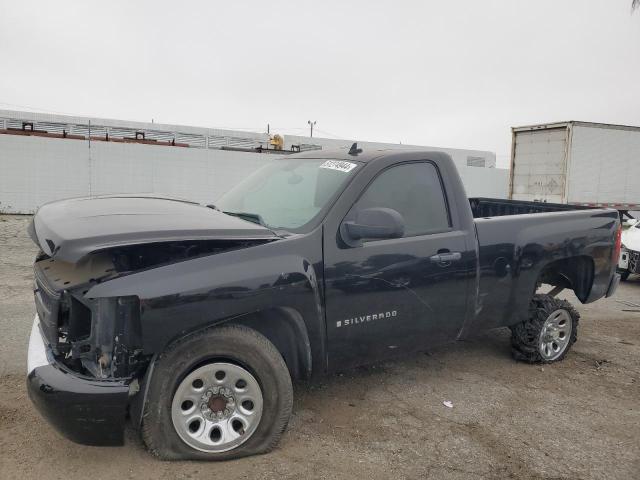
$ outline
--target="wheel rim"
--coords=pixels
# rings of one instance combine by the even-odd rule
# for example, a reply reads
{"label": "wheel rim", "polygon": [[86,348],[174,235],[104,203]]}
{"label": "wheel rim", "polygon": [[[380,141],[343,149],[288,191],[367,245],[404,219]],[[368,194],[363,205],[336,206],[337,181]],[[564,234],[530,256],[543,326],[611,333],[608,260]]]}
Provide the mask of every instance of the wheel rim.
{"label": "wheel rim", "polygon": [[239,365],[217,362],[205,365],[193,371],[182,380],[173,397],[171,412],[173,425],[180,438],[189,446],[202,452],[224,452],[237,447],[249,439],[255,431],[260,422],[263,406],[262,390],[253,375]]}
{"label": "wheel rim", "polygon": [[548,360],[555,360],[563,354],[567,347],[570,341],[572,330],[572,319],[569,313],[563,309],[558,309],[548,316],[543,326],[539,339],[539,352],[543,359]]}

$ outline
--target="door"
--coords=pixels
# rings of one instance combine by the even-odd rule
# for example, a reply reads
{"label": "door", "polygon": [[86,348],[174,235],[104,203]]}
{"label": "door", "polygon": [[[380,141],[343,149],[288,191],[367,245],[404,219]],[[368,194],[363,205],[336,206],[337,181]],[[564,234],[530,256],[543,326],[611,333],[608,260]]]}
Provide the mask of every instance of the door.
{"label": "door", "polygon": [[330,370],[335,370],[373,361],[403,352],[424,349],[428,346],[456,339],[465,319],[468,277],[464,264],[467,232],[455,230],[452,226],[451,215],[438,168],[433,162],[423,161],[397,164],[381,170],[351,207],[344,220],[354,219],[360,209],[380,207],[393,209],[401,214],[405,225],[404,234],[401,238],[366,240],[358,247],[350,247],[340,241],[340,232],[325,232],[325,298]]}
{"label": "door", "polygon": [[528,131],[515,131],[514,152],[514,162],[512,166],[512,199],[516,200],[537,201],[555,203],[563,203],[567,200],[564,198],[566,175],[567,127]]}

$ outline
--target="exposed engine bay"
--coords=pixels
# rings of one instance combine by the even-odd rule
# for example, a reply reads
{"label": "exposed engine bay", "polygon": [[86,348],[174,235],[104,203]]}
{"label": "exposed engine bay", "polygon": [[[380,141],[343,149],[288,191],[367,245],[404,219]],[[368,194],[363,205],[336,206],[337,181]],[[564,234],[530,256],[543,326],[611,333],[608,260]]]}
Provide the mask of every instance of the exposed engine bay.
{"label": "exposed engine bay", "polygon": [[259,239],[255,240],[194,240],[156,243],[122,246],[89,254],[75,264],[51,257],[41,252],[34,263],[35,283],[34,288],[35,302],[42,330],[59,362],[75,372],[99,379],[132,377],[145,368],[151,356],[142,351],[140,318],[141,312],[140,300],[135,296],[92,298],[87,294],[93,286],[123,276],[160,266],[249,247],[265,243],[270,240]]}

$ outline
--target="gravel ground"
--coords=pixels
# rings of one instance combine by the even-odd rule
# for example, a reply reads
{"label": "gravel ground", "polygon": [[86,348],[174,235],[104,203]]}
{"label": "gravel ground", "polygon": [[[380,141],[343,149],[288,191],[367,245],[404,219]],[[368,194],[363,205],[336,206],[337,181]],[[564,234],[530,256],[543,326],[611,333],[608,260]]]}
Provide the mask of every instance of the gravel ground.
{"label": "gravel ground", "polygon": [[[63,479],[86,477],[99,479],[282,478],[430,478],[441,479],[510,478],[625,479],[640,477],[640,312],[624,312],[621,300],[640,303],[640,277],[621,285],[616,296],[585,307],[569,294],[582,316],[578,343],[563,362],[545,367],[515,363],[510,356],[508,330],[499,330],[422,355],[337,375],[317,384],[298,384],[291,425],[276,450],[271,454],[223,463],[161,462],[147,454],[135,431],[128,429],[125,447],[109,448],[78,446],[60,437],[34,410],[25,392],[26,345],[34,313],[31,289],[31,262],[37,250],[24,232],[30,217],[0,216],[0,372],[0,478]],[[454,403],[450,410],[442,404],[446,399]]]}

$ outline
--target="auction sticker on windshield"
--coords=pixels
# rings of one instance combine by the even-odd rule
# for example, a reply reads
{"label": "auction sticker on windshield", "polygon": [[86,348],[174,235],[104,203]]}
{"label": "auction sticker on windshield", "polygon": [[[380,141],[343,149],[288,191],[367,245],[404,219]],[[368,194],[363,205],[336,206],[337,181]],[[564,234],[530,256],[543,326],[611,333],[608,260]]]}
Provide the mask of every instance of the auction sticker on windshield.
{"label": "auction sticker on windshield", "polygon": [[357,165],[357,164],[345,161],[332,160],[328,160],[323,163],[319,168],[323,168],[341,171],[347,173],[354,169]]}

